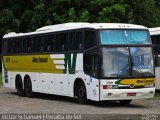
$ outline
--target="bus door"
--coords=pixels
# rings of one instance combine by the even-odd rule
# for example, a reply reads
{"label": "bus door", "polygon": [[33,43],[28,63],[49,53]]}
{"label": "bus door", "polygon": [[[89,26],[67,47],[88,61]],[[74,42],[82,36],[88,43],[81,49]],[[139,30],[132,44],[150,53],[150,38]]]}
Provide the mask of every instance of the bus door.
{"label": "bus door", "polygon": [[93,98],[98,100],[100,99],[96,96],[99,96],[99,78],[98,80],[99,72],[99,66],[100,66],[98,61],[99,61],[100,56],[99,56],[97,51],[92,51],[94,52],[85,53],[84,56],[84,71],[87,75],[85,76],[89,76],[85,78],[87,78],[87,92],[88,98]]}

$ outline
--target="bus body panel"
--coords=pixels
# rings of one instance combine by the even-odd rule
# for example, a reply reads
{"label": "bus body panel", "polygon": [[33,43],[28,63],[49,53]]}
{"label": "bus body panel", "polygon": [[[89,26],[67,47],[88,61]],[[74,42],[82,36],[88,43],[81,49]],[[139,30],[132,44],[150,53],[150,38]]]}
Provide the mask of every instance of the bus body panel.
{"label": "bus body panel", "polygon": [[[11,88],[15,89],[15,81],[16,75],[20,75],[23,81],[23,85],[24,83],[24,79],[27,74],[30,77],[32,85],[32,88],[33,92],[38,92],[54,94],[67,96],[74,97],[74,83],[77,78],[79,78],[83,80],[87,88],[87,91],[90,91],[91,87],[95,86],[94,85],[90,87],[88,87],[87,81],[84,81],[85,77],[86,78],[83,71],[83,55],[82,53],[78,53],[76,57],[76,61],[75,70],[71,69],[69,72],[68,67],[66,71],[62,71],[61,69],[61,72],[67,72],[65,73],[52,73],[53,71],[50,69],[45,69],[41,63],[35,63],[39,65],[31,65],[29,64],[33,64],[33,59],[38,55],[34,55],[20,56],[4,56],[3,60],[9,59],[10,63],[6,62],[4,62],[8,77],[8,83],[5,83],[5,78],[3,77],[3,82],[5,87]],[[59,57],[66,56],[63,54],[55,54],[57,55],[52,54],[50,55],[45,55],[46,56],[50,56],[56,58],[56,61]],[[64,63],[67,64],[66,67],[70,66],[73,62],[73,55],[71,55],[71,61]],[[93,97],[89,96],[90,92],[89,94],[88,92],[88,99],[93,99],[91,98]],[[50,72],[52,72],[51,73],[47,73],[43,72],[44,70]],[[3,75],[4,76],[5,73],[3,68],[2,76]],[[42,58],[43,55],[39,55],[37,56]],[[22,67],[27,67],[27,69],[22,69],[24,68]],[[53,62],[53,65],[51,66],[56,66]],[[24,72],[24,70],[28,71],[26,72]],[[98,100],[99,98],[97,97],[96,99]],[[32,72],[28,72],[29,71],[34,71]],[[73,75],[72,72],[75,72]],[[97,92],[99,92],[98,90],[97,88]],[[54,71],[57,72],[58,70]],[[20,64],[17,63],[21,62],[20,63]],[[38,68],[42,67],[41,68],[41,69]]]}
{"label": "bus body panel", "polygon": [[[137,88],[139,89],[135,88],[138,87],[142,85],[154,84],[155,82],[155,78],[150,78],[142,79],[136,78],[138,79],[130,79],[114,80],[100,80],[100,100],[122,100],[133,99],[148,98],[152,98],[154,95],[155,91],[155,87],[147,88]],[[104,89],[104,85],[105,87],[107,84],[107,89]],[[117,86],[119,88],[113,88],[113,86]],[[136,82],[138,81],[139,83]]]}
{"label": "bus body panel", "polygon": [[[131,99],[150,98],[154,96],[155,88],[155,83],[154,72],[151,79],[144,76],[140,76],[136,79],[127,79],[127,75],[125,79],[113,79],[115,74],[112,76],[104,76],[100,75],[102,71],[101,67],[108,67],[111,62],[103,62],[107,64],[104,66],[101,61],[107,61],[111,52],[118,56],[119,49],[109,52],[105,49],[107,53],[105,57],[102,53],[102,47],[105,46],[111,48],[114,42],[118,42],[114,45],[119,46],[123,45],[133,47],[135,42],[136,45],[148,47],[147,45],[151,45],[146,38],[148,44],[145,44],[143,40],[139,42],[136,37],[127,44],[125,40],[120,44],[118,36],[116,41],[111,39],[108,45],[107,41],[103,43],[100,39],[105,38],[106,32],[109,32],[113,30],[122,30],[120,37],[123,33],[123,37],[127,38],[131,38],[132,34],[127,34],[127,28],[131,33],[133,29],[136,34],[140,32],[135,30],[145,31],[149,38],[148,30],[146,27],[142,26],[127,24],[116,24],[96,23],[92,24],[88,23],[66,23],[68,24],[63,24],[43,27],[34,32],[28,33],[16,34],[18,33],[11,33],[4,35],[3,49],[2,66],[2,77],[4,86],[9,88],[16,89],[16,78],[18,74],[22,79],[24,90],[24,82],[26,76],[30,77],[32,85],[32,91],[35,92],[60,95],[72,97],[76,97],[74,96],[75,91],[74,86],[78,79],[85,84],[87,99],[96,101],[111,100],[126,100]],[[121,54],[128,56],[124,59],[127,60],[131,71],[131,54],[129,59],[128,51],[131,51],[129,47],[129,49],[121,49]],[[99,31],[104,29],[108,30],[100,37]],[[137,36],[147,38],[141,34]],[[118,58],[114,58],[109,61],[113,61]],[[90,63],[94,63],[90,66],[86,66]],[[110,77],[110,79],[105,79],[105,77]],[[137,84],[141,88],[136,88]],[[143,70],[142,72],[140,68],[140,73],[143,74]],[[116,35],[112,34],[111,38]],[[118,88],[121,87],[127,87],[129,88]],[[88,56],[86,60],[85,55]],[[135,49],[132,49],[133,53]],[[147,89],[148,84],[150,86]],[[131,77],[136,77],[134,76],[128,76]],[[102,60],[103,57],[106,58]],[[112,73],[113,71],[109,71]],[[98,69],[91,69],[96,68]]]}
{"label": "bus body panel", "polygon": [[160,90],[160,67],[156,67],[155,69],[156,79],[156,89],[159,90]]}
{"label": "bus body panel", "polygon": [[91,100],[98,101],[99,101],[99,79],[94,78],[89,76],[90,75],[85,75],[85,79],[84,77],[86,84],[87,94],[87,98]]}
{"label": "bus body panel", "polygon": [[[77,78],[81,78],[86,86],[87,98],[88,99],[96,101],[111,100],[121,100],[134,99],[147,98],[151,98],[154,96],[154,92],[155,88],[151,88],[133,89],[123,89],[117,90],[119,89],[113,89],[105,90],[103,89],[103,85],[115,85],[116,80],[110,80],[98,79],[91,77],[83,72],[83,53],[78,53],[77,56],[75,68],[75,73],[70,75],[68,69],[66,73],[67,74],[62,73],[58,74],[59,73],[49,73],[39,72],[39,69],[38,72],[18,72],[21,70],[17,71],[7,71],[8,77],[8,83],[5,83],[5,77],[4,79],[5,74],[5,70],[3,68],[2,70],[3,80],[4,86],[10,88],[15,89],[15,81],[16,75],[20,75],[24,81],[24,78],[27,74],[31,79],[33,91],[33,92],[37,92],[51,94],[61,95],[65,96],[74,97],[74,83],[76,79]],[[138,95],[133,97],[131,96],[127,97],[126,94],[128,93],[135,93]],[[11,58],[8,56],[3,58],[3,62],[7,58]],[[19,59],[19,56],[11,56],[12,59],[18,57]],[[62,56],[62,54],[57,54],[57,56]],[[25,60],[26,64],[31,63],[26,61]],[[71,60],[73,57],[73,55],[71,55]],[[112,94],[112,96],[111,96],[107,94]],[[2,67],[6,69],[8,68],[4,67]],[[13,63],[15,62],[11,63],[14,64],[17,62]],[[34,55],[31,56],[34,57]],[[54,55],[49,55],[52,56]],[[73,62],[72,60],[71,63]],[[131,84],[130,82],[129,85]]]}
{"label": "bus body panel", "polygon": [[[101,100],[123,100],[138,99],[148,98],[152,98],[154,97],[155,89],[156,88],[145,88],[141,89],[127,89],[119,90],[119,91],[115,89],[116,90],[101,91],[100,101]],[[136,94],[136,96],[127,96],[127,94]]]}
{"label": "bus body panel", "polygon": [[156,89],[159,90],[160,90],[160,49],[159,51],[160,44],[160,27],[157,27],[153,28],[149,28],[149,30],[153,46],[154,46],[154,50],[153,48],[155,59],[156,57],[155,68],[156,82]]}
{"label": "bus body panel", "polygon": [[[74,97],[74,83],[77,78],[79,78],[83,81],[85,85],[87,90],[86,89],[87,95],[87,99],[98,101],[99,101],[99,80],[88,76],[89,75],[85,75],[83,71],[83,55],[82,53],[78,53],[77,55],[75,68],[75,72],[74,74],[70,74],[69,72],[73,72],[67,69],[67,72],[65,73],[53,73],[52,71],[48,71],[52,73],[49,73],[39,72],[45,70],[45,67],[43,70],[43,66],[40,71],[39,68],[41,65],[41,63],[35,63],[39,65],[34,66],[33,64],[33,58],[37,57],[37,55],[29,55],[21,57],[21,59],[20,60],[20,56],[4,56],[4,59],[2,60],[10,59],[11,63],[7,66],[7,64],[5,68],[6,69],[8,76],[8,83],[6,83],[3,81],[5,87],[11,88],[15,89],[15,81],[16,75],[20,75],[23,81],[23,85],[24,83],[24,79],[27,74],[30,77],[32,85],[32,88],[33,92],[38,92],[51,94],[62,95],[67,96]],[[20,69],[25,66],[31,67],[26,69],[27,70],[26,72]],[[56,59],[61,56],[65,56],[61,54],[56,54]],[[72,64],[73,60],[73,53],[71,56],[71,61],[70,61]],[[42,57],[44,55],[38,55],[38,57]],[[49,56],[54,56],[54,54],[53,54]],[[3,77],[4,75],[4,69],[3,71]],[[27,72],[29,71],[35,71],[33,72]],[[27,58],[25,61],[24,59],[27,57]],[[11,62],[13,61],[18,61],[16,62]],[[6,64],[7,63],[5,61],[4,64]],[[33,66],[32,66],[28,64],[32,64]],[[44,56],[48,56],[50,55],[46,55]],[[70,63],[66,63],[66,64],[70,64]],[[30,59],[28,58],[31,57]],[[24,63],[20,63],[21,62],[22,62]],[[4,76],[3,79],[4,80]]]}

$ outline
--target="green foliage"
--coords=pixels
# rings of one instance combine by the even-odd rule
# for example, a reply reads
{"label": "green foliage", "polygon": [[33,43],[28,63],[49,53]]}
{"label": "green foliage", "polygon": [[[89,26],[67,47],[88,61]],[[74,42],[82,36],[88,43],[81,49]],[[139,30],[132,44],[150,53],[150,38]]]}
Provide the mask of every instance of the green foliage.
{"label": "green foliage", "polygon": [[128,1],[128,5],[130,6],[130,10],[132,13],[131,17],[132,15],[131,22],[134,23],[144,25],[150,27],[159,26],[160,22],[160,17],[159,15],[160,11],[158,6],[156,5],[158,5],[158,1],[154,0],[135,0],[133,1]]}
{"label": "green foliage", "polygon": [[89,11],[85,9],[81,11],[80,14],[79,21],[84,22],[88,22],[89,20]]}
{"label": "green foliage", "polygon": [[[149,27],[156,27],[160,26],[160,0],[0,0],[0,46],[1,44],[3,35],[9,32],[26,32],[35,31],[37,28],[48,25],[64,23],[69,22],[89,22],[93,23],[98,22],[125,23],[130,23],[143,25]],[[1,52],[1,46],[0,47],[0,54]]]}
{"label": "green foliage", "polygon": [[154,96],[154,98],[156,98],[160,99],[160,90],[157,90]]}
{"label": "green foliage", "polygon": [[[16,30],[16,27],[18,30],[18,22],[16,21],[18,21],[14,16],[13,12],[11,10],[7,9],[3,9],[2,14],[0,18],[0,25],[3,29],[4,31],[1,32],[5,33],[13,29],[14,30]],[[14,25],[15,28],[13,28]]]}
{"label": "green foliage", "polygon": [[26,32],[30,31],[29,26],[30,28],[30,23],[32,19],[32,16],[33,14],[31,10],[26,10],[22,15],[20,19],[20,28],[19,28],[21,32]]}
{"label": "green foliage", "polygon": [[[148,27],[153,27],[160,26],[160,1],[158,0],[0,0],[0,39],[3,39],[2,38],[5,33],[12,32],[12,31],[17,32],[26,32],[33,31],[40,27],[48,25],[55,24],[70,22],[112,22],[117,23],[115,22],[124,23],[130,23],[144,25]],[[1,40],[0,41],[0,46],[1,44]],[[0,79],[0,83],[1,85],[1,81]],[[0,49],[1,51],[1,46]]]}
{"label": "green foliage", "polygon": [[12,0],[0,0],[0,35],[1,39],[4,34],[12,31],[17,32],[26,32],[33,31],[40,27],[48,25],[55,24],[70,22],[114,22],[139,24],[144,25],[148,27],[152,27],[159,26],[160,22],[160,4],[159,0],[127,0],[129,1],[121,0],[66,0]]}

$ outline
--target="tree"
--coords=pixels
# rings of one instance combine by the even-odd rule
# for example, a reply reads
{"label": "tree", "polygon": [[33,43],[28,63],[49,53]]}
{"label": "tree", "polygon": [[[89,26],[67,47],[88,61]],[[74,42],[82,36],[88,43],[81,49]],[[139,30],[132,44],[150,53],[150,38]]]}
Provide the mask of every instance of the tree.
{"label": "tree", "polygon": [[0,0],[0,38],[1,40],[4,34],[12,31],[17,32],[25,32],[34,31],[38,28],[44,26],[53,24],[57,24],[69,22],[110,22],[131,23],[138,24],[147,26],[148,27],[153,27],[160,26],[160,1],[158,0],[117,0],[63,0]]}
{"label": "tree", "polygon": [[131,23],[133,23],[147,26],[148,27],[160,26],[159,25],[160,21],[160,17],[159,15],[160,11],[157,3],[155,0],[142,0],[144,1],[139,0],[136,0],[132,1],[128,1],[127,3],[130,7],[131,12],[132,10],[131,19]]}

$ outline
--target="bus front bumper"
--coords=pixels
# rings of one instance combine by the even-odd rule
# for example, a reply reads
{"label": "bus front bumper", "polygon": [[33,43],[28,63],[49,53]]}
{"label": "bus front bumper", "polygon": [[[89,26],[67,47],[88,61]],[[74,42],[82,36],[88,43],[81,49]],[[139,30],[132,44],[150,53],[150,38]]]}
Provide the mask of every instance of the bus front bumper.
{"label": "bus front bumper", "polygon": [[100,100],[123,100],[136,99],[151,98],[155,97],[154,96],[155,90],[155,88],[143,88],[141,89],[113,89],[105,90],[101,90],[100,95]]}

